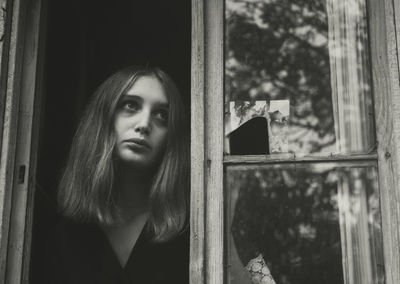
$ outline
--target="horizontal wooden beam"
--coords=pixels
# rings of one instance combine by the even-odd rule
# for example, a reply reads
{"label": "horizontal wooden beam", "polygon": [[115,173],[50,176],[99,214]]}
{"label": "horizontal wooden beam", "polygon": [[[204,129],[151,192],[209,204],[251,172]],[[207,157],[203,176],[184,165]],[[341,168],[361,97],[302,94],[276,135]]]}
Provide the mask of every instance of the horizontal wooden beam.
{"label": "horizontal wooden beam", "polygon": [[298,155],[291,153],[286,154],[266,155],[229,155],[224,156],[224,164],[265,164],[288,163],[302,163],[325,162],[342,162],[373,161],[377,161],[377,153],[367,154],[348,155],[340,154],[323,155],[319,154]]}

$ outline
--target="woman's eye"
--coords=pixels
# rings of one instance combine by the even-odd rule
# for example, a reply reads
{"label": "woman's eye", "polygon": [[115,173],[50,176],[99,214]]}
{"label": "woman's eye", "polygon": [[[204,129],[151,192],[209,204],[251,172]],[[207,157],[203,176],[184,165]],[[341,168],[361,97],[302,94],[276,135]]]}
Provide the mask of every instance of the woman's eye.
{"label": "woman's eye", "polygon": [[139,104],[137,102],[131,101],[127,101],[122,104],[122,108],[129,111],[137,111],[139,108]]}
{"label": "woman's eye", "polygon": [[160,120],[164,122],[167,122],[168,120],[168,111],[166,110],[157,110],[155,113],[155,117]]}

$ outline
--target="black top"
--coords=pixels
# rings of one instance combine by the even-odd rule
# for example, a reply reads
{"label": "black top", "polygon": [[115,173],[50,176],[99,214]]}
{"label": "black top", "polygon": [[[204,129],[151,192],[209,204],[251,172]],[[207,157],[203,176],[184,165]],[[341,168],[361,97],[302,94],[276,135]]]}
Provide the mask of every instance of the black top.
{"label": "black top", "polygon": [[189,284],[189,229],[171,241],[160,243],[151,242],[143,230],[130,255],[125,267],[121,266],[106,236],[98,226],[89,224],[80,224],[67,220],[63,220],[56,227],[45,247],[39,270],[34,273],[36,279],[33,279],[32,283],[71,284],[89,284],[93,283],[100,284],[155,284],[162,283]]}

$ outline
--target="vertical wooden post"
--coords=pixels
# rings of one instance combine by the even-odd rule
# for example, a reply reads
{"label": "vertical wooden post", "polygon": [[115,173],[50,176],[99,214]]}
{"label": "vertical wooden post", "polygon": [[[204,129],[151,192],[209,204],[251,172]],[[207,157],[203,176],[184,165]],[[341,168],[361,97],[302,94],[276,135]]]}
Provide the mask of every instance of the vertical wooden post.
{"label": "vertical wooden post", "polygon": [[223,6],[223,0],[204,0],[200,1],[192,0],[192,75],[191,144],[191,253],[190,284],[223,284],[223,279],[223,163],[223,66],[223,23],[224,19]]}
{"label": "vertical wooden post", "polygon": [[[14,177],[14,170],[16,149],[18,116],[19,112],[19,101],[20,67],[21,60],[20,53],[22,37],[21,19],[22,7],[20,0],[15,0],[11,1],[7,1],[5,8],[5,27],[3,37],[3,47],[1,57],[0,92],[4,106],[3,110],[2,133],[0,164],[0,282],[4,283],[6,271],[9,229],[9,225],[11,206],[12,189]],[[2,1],[2,8],[5,3]]]}
{"label": "vertical wooden post", "polygon": [[205,266],[204,258],[205,240],[205,190],[204,143],[205,139],[204,126],[204,24],[204,9],[203,0],[192,0],[192,35],[191,66],[191,199],[190,222],[191,237],[190,240],[190,284],[204,284]]}
{"label": "vertical wooden post", "polygon": [[379,181],[381,201],[381,207],[386,280],[386,284],[395,284],[400,283],[400,91],[398,49],[396,39],[396,29],[393,3],[397,1],[387,0],[368,0],[368,5],[372,68],[373,88],[375,107],[376,130],[378,146],[377,150],[378,154]]}
{"label": "vertical wooden post", "polygon": [[39,35],[41,6],[42,0],[30,0],[24,1],[14,0],[7,2],[7,7],[2,1],[2,6],[6,21],[4,30],[1,63],[0,89],[2,100],[4,104],[4,119],[2,123],[0,175],[0,279],[0,283],[21,283],[24,263],[28,265],[29,255],[26,236],[30,236],[30,225],[28,233],[26,229],[27,216],[31,216],[33,201],[32,186],[35,167],[31,167],[32,163],[32,157],[31,153],[37,151],[33,145],[38,145],[32,139],[34,125],[35,101],[37,76],[37,59],[39,44]]}
{"label": "vertical wooden post", "polygon": [[206,284],[222,284],[224,272],[223,262],[224,234],[223,226],[224,220],[223,195],[223,147],[224,143],[223,130],[223,113],[224,105],[223,82],[224,68],[223,47],[224,33],[223,29],[224,17],[224,0],[206,0],[205,3],[205,105],[205,130],[206,194],[206,271],[207,275],[206,280]]}
{"label": "vertical wooden post", "polygon": [[38,80],[38,65],[43,65],[38,62],[39,46],[41,42],[39,35],[41,19],[42,4],[42,0],[29,0],[24,2],[24,16],[23,32],[20,37],[23,37],[23,45],[20,56],[22,58],[21,67],[19,93],[20,91],[20,101],[16,147],[15,165],[12,194],[8,248],[7,255],[6,283],[20,283],[28,281],[28,273],[23,277],[24,271],[29,271],[31,228],[35,182],[36,154],[37,150],[38,128],[34,123],[40,111],[39,97],[37,93]]}

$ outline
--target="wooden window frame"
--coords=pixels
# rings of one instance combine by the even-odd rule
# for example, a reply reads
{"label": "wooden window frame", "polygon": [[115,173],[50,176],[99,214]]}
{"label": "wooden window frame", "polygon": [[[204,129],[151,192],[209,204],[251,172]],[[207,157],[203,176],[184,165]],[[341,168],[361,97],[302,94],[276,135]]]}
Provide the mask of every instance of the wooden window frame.
{"label": "wooden window frame", "polygon": [[[30,236],[32,221],[34,182],[38,135],[37,123],[40,111],[41,83],[43,40],[39,35],[44,24],[46,0],[0,0],[0,72],[0,216],[0,283],[28,283],[30,246]],[[224,164],[235,163],[264,163],[273,162],[272,158],[255,156],[241,157],[223,157],[223,98],[224,60],[223,55],[224,33],[224,0],[192,0],[192,30],[191,137],[191,217],[190,284],[222,284],[224,279],[224,231],[223,172]],[[353,156],[351,160],[369,159],[378,161],[386,283],[391,284],[400,283],[400,91],[399,85],[400,25],[400,2],[391,0],[367,0],[376,128],[378,142],[377,153],[366,157]],[[350,158],[336,156],[331,158],[310,156],[301,158],[292,157],[288,162],[314,160],[337,160]]]}
{"label": "wooden window frame", "polygon": [[384,253],[386,284],[400,283],[400,109],[399,65],[400,45],[400,1],[384,0],[367,0],[372,77],[375,113],[376,135],[378,143],[376,153],[365,155],[342,155],[332,156],[310,155],[298,158],[294,155],[284,155],[280,157],[264,156],[223,156],[223,125],[224,94],[223,90],[224,64],[223,52],[224,40],[224,0],[208,0],[200,1],[192,0],[192,118],[191,205],[191,284],[205,283],[210,284],[219,284],[224,282],[224,208],[223,184],[224,164],[264,164],[280,162],[341,161],[359,161],[366,160],[378,162]]}
{"label": "wooden window frame", "polygon": [[1,141],[0,186],[0,283],[29,283],[29,266],[35,179],[38,142],[40,107],[41,96],[42,92],[40,82],[42,82],[44,45],[43,36],[39,29],[45,26],[43,13],[46,0],[0,0],[2,15],[1,27],[3,31],[1,39],[1,51],[0,98],[2,105],[0,109],[2,119],[1,124],[2,129]]}

